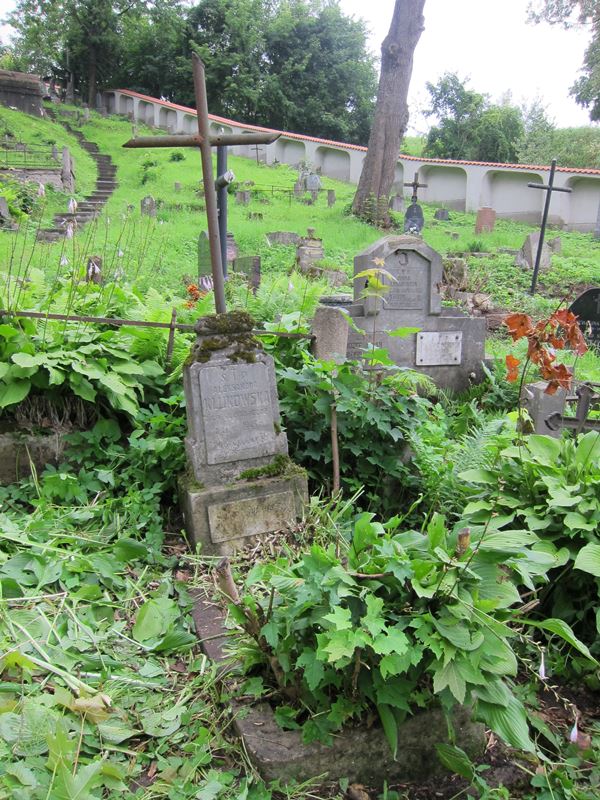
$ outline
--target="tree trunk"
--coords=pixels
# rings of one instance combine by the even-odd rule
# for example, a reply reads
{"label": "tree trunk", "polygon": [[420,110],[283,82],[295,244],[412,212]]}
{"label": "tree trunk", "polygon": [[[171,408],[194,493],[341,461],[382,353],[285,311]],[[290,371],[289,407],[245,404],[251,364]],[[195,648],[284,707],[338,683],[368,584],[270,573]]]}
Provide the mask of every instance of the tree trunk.
{"label": "tree trunk", "polygon": [[389,225],[388,198],[394,179],[400,144],[406,130],[409,116],[407,102],[408,91],[412,72],[414,51],[424,28],[423,11],[425,0],[396,0],[390,30],[382,45],[381,71],[375,111],[366,155],[360,180],[353,202],[354,213],[378,224]]}
{"label": "tree trunk", "polygon": [[95,45],[90,45],[89,50],[88,86],[88,105],[92,111],[96,109],[97,77],[97,57]]}

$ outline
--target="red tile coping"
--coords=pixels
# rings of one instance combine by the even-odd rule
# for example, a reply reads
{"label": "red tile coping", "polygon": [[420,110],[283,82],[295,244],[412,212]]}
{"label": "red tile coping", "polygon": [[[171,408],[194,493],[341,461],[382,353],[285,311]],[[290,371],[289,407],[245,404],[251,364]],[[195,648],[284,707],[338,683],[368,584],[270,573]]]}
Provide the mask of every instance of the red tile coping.
{"label": "red tile coping", "polygon": [[[215,115],[209,114],[211,120],[249,130],[272,133],[278,133],[286,137],[326,145],[359,151],[366,152],[368,148],[363,146],[324,139],[296,133],[243,123]],[[550,171],[550,166],[473,161],[461,160],[418,157],[399,153],[399,158],[410,161],[416,161],[426,164],[496,167],[504,169]],[[114,91],[169,108],[185,112],[195,116],[195,109],[155,98],[130,90],[119,89]],[[600,169],[563,167],[557,166],[555,171],[576,174],[583,174],[600,175]]]}

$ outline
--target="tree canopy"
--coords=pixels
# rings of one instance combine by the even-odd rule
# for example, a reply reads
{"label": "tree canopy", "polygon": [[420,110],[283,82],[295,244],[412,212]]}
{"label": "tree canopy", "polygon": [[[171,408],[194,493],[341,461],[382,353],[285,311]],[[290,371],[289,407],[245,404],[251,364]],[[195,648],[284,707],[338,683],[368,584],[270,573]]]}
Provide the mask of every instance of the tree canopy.
{"label": "tree canopy", "polygon": [[600,5],[597,0],[532,0],[529,5],[529,11],[530,19],[535,22],[545,21],[551,24],[558,24],[568,27],[575,25],[585,25],[590,28],[591,36],[590,43],[585,51],[580,77],[576,80],[571,88],[571,94],[579,104],[589,110],[590,118],[593,122],[600,120]]}
{"label": "tree canopy", "polygon": [[505,163],[517,162],[518,156],[518,146],[524,132],[521,110],[507,102],[497,105],[491,104],[488,97],[467,88],[466,82],[453,73],[445,73],[436,84],[426,83],[431,100],[426,116],[434,116],[440,121],[430,129],[425,146],[425,155],[439,158],[464,159]]}
{"label": "tree canopy", "polygon": [[357,143],[367,142],[376,89],[375,59],[367,52],[365,24],[342,14],[338,0],[202,0],[193,7],[174,0],[20,0],[9,20],[17,32],[12,51],[19,69],[42,72],[63,80],[72,72],[82,95],[92,102],[97,88],[122,87],[164,97],[188,105],[194,102],[190,57],[195,50],[205,61],[210,112],[271,126]]}

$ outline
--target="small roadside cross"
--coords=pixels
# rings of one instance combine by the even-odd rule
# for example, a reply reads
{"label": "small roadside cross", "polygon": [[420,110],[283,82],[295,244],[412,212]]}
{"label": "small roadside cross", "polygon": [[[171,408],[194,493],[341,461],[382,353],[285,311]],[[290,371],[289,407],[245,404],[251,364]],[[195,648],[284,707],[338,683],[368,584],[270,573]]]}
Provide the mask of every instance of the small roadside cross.
{"label": "small roadside cross", "polygon": [[419,183],[419,175],[418,171],[417,171],[412,182],[408,183],[404,182],[404,186],[413,188],[411,200],[416,202],[418,198],[417,196],[417,192],[419,188],[427,188],[428,184],[423,183]]}
{"label": "small roadside cross", "polygon": [[554,187],[554,179],[557,162],[554,158],[551,163],[549,179],[547,184],[527,183],[529,188],[541,189],[546,192],[546,196],[542,218],[540,234],[536,256],[534,267],[530,292],[531,296],[535,294],[546,228],[552,192],[559,192],[572,193],[570,188]]}
{"label": "small roadside cross", "polygon": [[[122,146],[129,148],[178,147],[192,147],[200,149],[207,222],[216,313],[225,313],[226,309],[224,289],[224,271],[221,253],[221,233],[226,232],[226,210],[221,219],[221,232],[219,225],[219,217],[217,203],[217,191],[226,192],[227,185],[232,179],[226,168],[226,146],[269,144],[277,140],[281,134],[276,133],[232,134],[210,135],[204,64],[194,52],[192,59],[198,130],[198,135],[178,135],[139,137],[130,140]],[[213,175],[211,147],[222,148],[218,166],[225,171],[214,182]]]}

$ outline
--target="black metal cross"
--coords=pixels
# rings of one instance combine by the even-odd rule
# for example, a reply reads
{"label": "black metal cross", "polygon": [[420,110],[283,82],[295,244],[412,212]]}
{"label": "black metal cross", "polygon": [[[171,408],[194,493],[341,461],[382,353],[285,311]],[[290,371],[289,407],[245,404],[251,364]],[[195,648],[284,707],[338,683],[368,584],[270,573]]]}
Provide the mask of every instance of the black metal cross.
{"label": "black metal cross", "polygon": [[429,184],[419,183],[419,175],[418,171],[417,171],[412,182],[408,183],[404,182],[404,186],[411,187],[413,191],[412,190],[412,195],[411,200],[416,202],[418,198],[417,197],[417,192],[419,188],[427,188]]}
{"label": "black metal cross", "polygon": [[[226,271],[226,259],[222,261],[221,246],[226,236],[226,212],[222,215],[220,226],[216,195],[218,191],[225,192],[230,177],[226,173],[226,146],[256,144],[269,144],[277,140],[281,134],[276,133],[264,134],[223,134],[215,136],[210,136],[204,64],[194,52],[192,59],[198,129],[198,135],[178,135],[143,137],[134,138],[122,146],[131,148],[176,147],[194,147],[200,149],[210,251],[216,314],[226,312],[224,288],[224,263]],[[216,181],[213,180],[211,147],[223,148],[218,166],[225,169]]]}
{"label": "black metal cross", "polygon": [[534,267],[530,292],[531,296],[535,294],[544,240],[551,198],[552,192],[560,192],[571,193],[572,189],[559,187],[554,187],[554,178],[557,162],[554,158],[551,163],[549,180],[547,185],[534,183],[527,183],[528,187],[539,189],[546,191],[546,196],[542,218],[540,234],[536,256]]}

